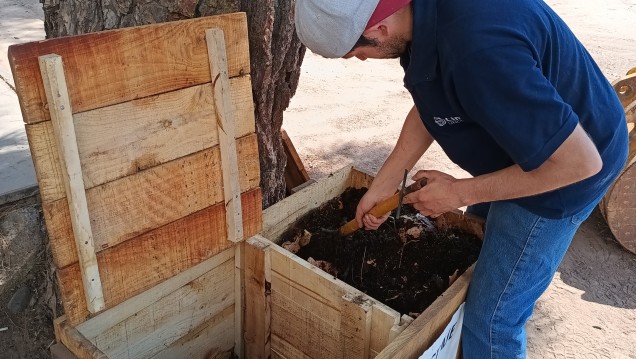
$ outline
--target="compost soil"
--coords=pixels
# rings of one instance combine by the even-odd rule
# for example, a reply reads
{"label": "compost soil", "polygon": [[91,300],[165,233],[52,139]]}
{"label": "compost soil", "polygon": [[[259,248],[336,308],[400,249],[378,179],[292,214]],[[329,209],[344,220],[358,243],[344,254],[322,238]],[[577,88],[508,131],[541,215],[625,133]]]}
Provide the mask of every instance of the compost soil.
{"label": "compost soil", "polygon": [[342,195],[329,201],[304,216],[282,236],[283,246],[297,255],[403,314],[417,316],[448,288],[457,277],[476,261],[481,247],[481,240],[475,236],[456,229],[443,230],[433,227],[410,206],[402,206],[400,218],[396,220],[394,211],[386,222],[375,231],[361,229],[346,237],[340,237],[337,231],[340,226],[355,217],[356,206],[367,189],[348,188]]}

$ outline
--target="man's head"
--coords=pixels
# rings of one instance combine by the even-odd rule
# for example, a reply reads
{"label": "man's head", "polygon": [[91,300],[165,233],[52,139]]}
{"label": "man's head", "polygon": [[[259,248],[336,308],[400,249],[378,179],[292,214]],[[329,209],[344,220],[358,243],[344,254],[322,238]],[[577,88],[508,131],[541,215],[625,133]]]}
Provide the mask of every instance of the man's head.
{"label": "man's head", "polygon": [[296,0],[295,11],[295,21],[297,33],[300,39],[309,49],[318,54],[328,58],[351,57],[355,56],[363,60],[367,58],[392,58],[400,56],[405,50],[408,42],[411,38],[412,24],[410,4],[411,0]]}

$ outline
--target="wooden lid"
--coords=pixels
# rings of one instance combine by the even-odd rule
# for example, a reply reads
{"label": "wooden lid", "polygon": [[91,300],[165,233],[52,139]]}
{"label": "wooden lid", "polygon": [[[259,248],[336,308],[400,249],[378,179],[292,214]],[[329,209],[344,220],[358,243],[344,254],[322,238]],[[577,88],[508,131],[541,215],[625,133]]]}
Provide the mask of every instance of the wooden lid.
{"label": "wooden lid", "polygon": [[82,277],[72,217],[67,177],[68,168],[58,155],[59,131],[53,125],[38,61],[39,56],[53,54],[61,56],[74,133],[83,190],[103,293],[105,308],[109,308],[209,258],[234,244],[227,239],[223,168],[218,127],[219,107],[212,82],[206,30],[216,28],[224,29],[231,100],[229,123],[233,124],[240,191],[244,239],[260,231],[262,218],[258,151],[254,122],[246,19],[243,13],[232,14],[108,31],[10,46],[9,56],[42,198],[42,204],[66,314],[71,325],[83,322],[89,315]]}

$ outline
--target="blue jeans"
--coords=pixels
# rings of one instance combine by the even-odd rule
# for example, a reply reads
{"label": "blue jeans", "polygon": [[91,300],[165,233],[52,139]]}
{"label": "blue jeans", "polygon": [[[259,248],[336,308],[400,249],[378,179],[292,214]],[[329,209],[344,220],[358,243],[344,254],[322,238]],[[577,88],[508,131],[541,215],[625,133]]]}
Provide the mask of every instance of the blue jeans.
{"label": "blue jeans", "polygon": [[526,338],[525,325],[532,313],[536,301],[549,285],[578,227],[591,213],[598,201],[595,201],[574,216],[562,219],[551,219],[538,216],[515,204],[508,202],[493,202],[487,213],[486,231],[484,241],[467,295],[462,332],[462,346],[464,358],[525,358],[526,348]]}

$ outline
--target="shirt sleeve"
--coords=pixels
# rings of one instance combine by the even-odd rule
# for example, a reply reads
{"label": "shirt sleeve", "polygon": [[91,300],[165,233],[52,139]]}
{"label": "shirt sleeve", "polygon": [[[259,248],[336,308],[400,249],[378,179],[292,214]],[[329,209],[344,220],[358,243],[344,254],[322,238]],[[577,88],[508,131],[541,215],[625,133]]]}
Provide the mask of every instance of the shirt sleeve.
{"label": "shirt sleeve", "polygon": [[514,45],[498,47],[479,51],[454,64],[450,72],[450,79],[459,102],[470,118],[484,128],[492,137],[524,171],[534,170],[547,160],[572,132],[578,123],[578,118],[569,105],[565,103],[555,88],[542,73],[539,62],[535,60],[529,48]]}

